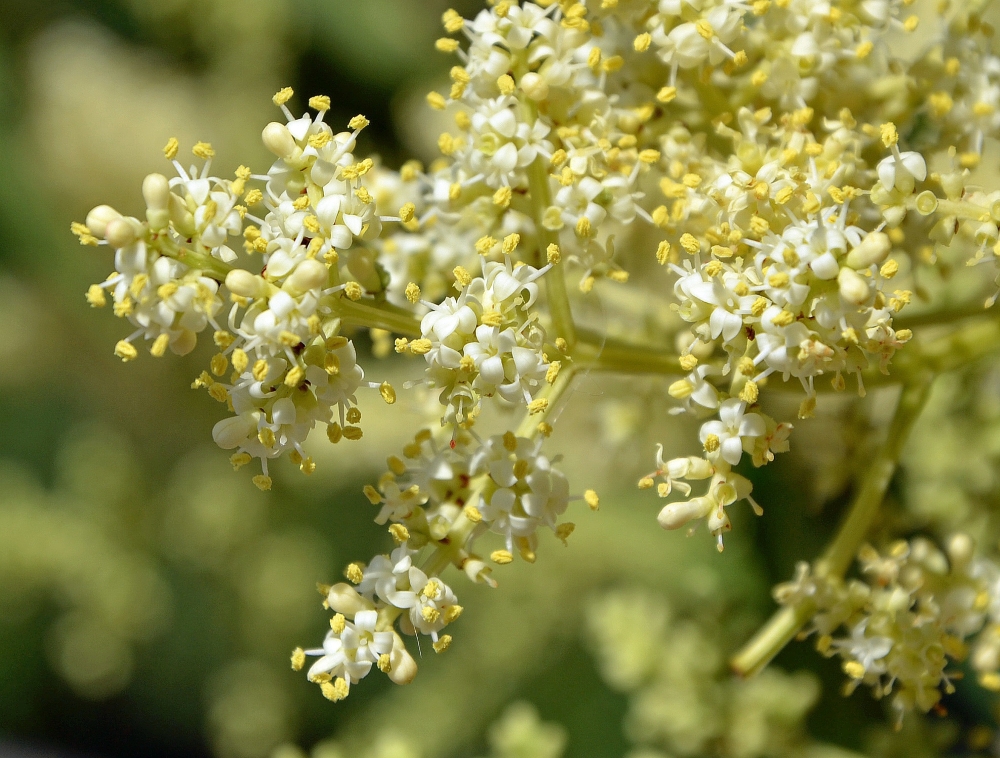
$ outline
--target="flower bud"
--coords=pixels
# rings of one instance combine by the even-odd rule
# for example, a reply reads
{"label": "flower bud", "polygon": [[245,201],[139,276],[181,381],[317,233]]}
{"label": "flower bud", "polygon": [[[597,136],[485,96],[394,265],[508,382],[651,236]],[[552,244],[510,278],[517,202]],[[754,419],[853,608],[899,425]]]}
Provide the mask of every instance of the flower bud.
{"label": "flower bud", "polygon": [[280,158],[288,158],[292,157],[298,148],[295,140],[288,129],[286,125],[276,122],[271,122],[264,129],[262,133],[262,139],[266,148]]}
{"label": "flower bud", "polygon": [[98,238],[105,238],[107,226],[111,221],[122,218],[121,214],[113,208],[107,205],[99,205],[91,210],[88,214],[86,220],[86,225],[94,236]]}
{"label": "flower bud", "polygon": [[853,270],[845,267],[839,273],[837,279],[841,297],[848,303],[858,306],[862,305],[869,299],[870,293],[870,289],[867,281]]}
{"label": "flower bud", "polygon": [[417,674],[417,664],[406,648],[398,633],[393,632],[393,645],[390,655],[390,669],[388,673],[389,678],[396,684],[409,684]]}
{"label": "flower bud", "polygon": [[538,101],[543,100],[548,96],[549,90],[549,86],[546,80],[541,76],[534,72],[530,72],[521,77],[521,87],[524,92],[530,99]]}
{"label": "flower bud", "polygon": [[223,449],[234,449],[244,442],[256,428],[256,424],[252,416],[233,416],[221,420],[213,426],[212,436],[218,446]]}
{"label": "flower bud", "polygon": [[368,600],[359,594],[355,588],[345,583],[339,583],[332,586],[327,595],[327,602],[331,609],[336,612],[352,618],[359,612],[374,610],[374,605]]}
{"label": "flower bud", "polygon": [[962,569],[970,563],[974,555],[975,549],[975,540],[970,536],[963,533],[957,533],[950,538],[947,543],[946,550],[953,569]]}
{"label": "flower bud", "polygon": [[329,273],[327,267],[316,259],[306,259],[300,263],[288,277],[282,287],[293,294],[300,294],[316,288],[321,287],[327,283]]}
{"label": "flower bud", "polygon": [[888,255],[892,246],[888,235],[882,232],[872,232],[865,237],[858,246],[849,253],[846,259],[847,265],[855,269],[864,269],[871,265],[877,265],[883,262]]}
{"label": "flower bud", "polygon": [[686,501],[671,503],[665,506],[658,515],[657,520],[661,527],[670,530],[680,528],[693,519],[704,517],[715,507],[715,502],[709,498],[702,496]]}
{"label": "flower bud", "polygon": [[230,291],[238,296],[255,298],[263,295],[266,290],[266,284],[262,277],[255,275],[244,269],[233,269],[226,276],[225,284]]}
{"label": "flower bud", "polygon": [[111,247],[118,249],[125,247],[136,241],[138,235],[136,227],[128,218],[120,217],[109,222],[106,227],[105,234],[105,238]]}
{"label": "flower bud", "polygon": [[142,193],[148,209],[161,211],[168,209],[169,197],[169,184],[166,177],[157,173],[151,173],[145,177],[142,187]]}

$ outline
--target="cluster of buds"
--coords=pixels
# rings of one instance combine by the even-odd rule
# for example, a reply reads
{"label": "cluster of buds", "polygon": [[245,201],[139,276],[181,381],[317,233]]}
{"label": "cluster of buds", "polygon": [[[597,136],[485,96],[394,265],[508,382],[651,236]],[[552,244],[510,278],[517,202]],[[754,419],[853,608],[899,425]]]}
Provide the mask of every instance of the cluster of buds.
{"label": "cluster of buds", "polygon": [[[899,720],[910,710],[928,711],[938,707],[943,692],[951,693],[961,672],[947,667],[961,662],[970,654],[969,639],[973,637],[971,662],[985,687],[1000,689],[1000,658],[996,632],[1000,602],[1000,569],[993,561],[975,556],[973,540],[963,533],[949,539],[944,553],[926,538],[895,542],[883,553],[866,544],[857,557],[863,579],[831,580],[812,573],[806,563],[799,564],[795,580],[775,587],[775,599],[781,604],[814,603],[816,610],[809,633],[816,633],[816,647],[823,655],[842,657],[848,694],[863,683],[871,688],[876,697],[892,696],[892,705]],[[834,636],[842,629],[846,636]]]}

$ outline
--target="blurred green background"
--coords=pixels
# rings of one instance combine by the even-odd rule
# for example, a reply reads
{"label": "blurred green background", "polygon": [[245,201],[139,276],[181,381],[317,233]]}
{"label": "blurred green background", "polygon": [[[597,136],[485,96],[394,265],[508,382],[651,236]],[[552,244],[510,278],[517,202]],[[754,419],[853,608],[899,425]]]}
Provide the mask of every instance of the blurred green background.
{"label": "blurred green background", "polygon": [[[729,680],[723,659],[770,610],[769,586],[790,576],[795,560],[814,555],[836,521],[858,450],[830,444],[830,429],[867,428],[873,401],[822,407],[813,434],[822,455],[781,461],[756,483],[769,517],[759,522],[741,513],[723,557],[704,535],[665,534],[655,527],[656,504],[629,487],[652,463],[654,441],[682,440],[690,431],[668,416],[663,383],[588,376],[578,387],[551,443],[565,454],[574,487],[602,490],[602,510],[577,514],[578,528],[568,548],[547,540],[536,565],[504,568],[498,591],[453,582],[466,610],[446,656],[424,655],[418,680],[403,689],[373,675],[336,706],[288,667],[288,652],[320,642],[328,620],[314,589],[316,581],[335,581],[344,565],[390,547],[360,489],[379,474],[384,457],[400,444],[415,410],[379,413],[380,401],[362,396],[366,437],[352,446],[315,445],[319,471],[309,479],[278,465],[274,491],[260,494],[210,441],[219,407],[188,387],[208,358],[203,350],[182,359],[142,359],[123,367],[111,352],[123,324],[87,307],[82,293],[111,270],[106,249],[81,248],[67,230],[103,201],[131,214],[140,210],[142,176],[164,168],[160,149],[169,137],[213,142],[220,176],[244,162],[262,173],[270,163],[258,141],[261,128],[276,115],[269,98],[280,86],[293,85],[300,105],[313,93],[332,96],[331,124],[362,112],[372,120],[357,152],[377,152],[390,167],[413,155],[427,159],[436,136],[422,99],[452,62],[432,49],[448,4],[471,16],[478,3],[429,0],[4,0],[0,13],[0,756],[38,750],[47,755],[173,756],[361,758],[441,758],[490,754],[498,758],[700,755],[846,757],[840,749],[883,755],[933,755],[942,744],[964,752],[989,743],[992,702],[965,687],[947,702],[957,721],[912,722],[895,738],[881,725],[883,708],[864,693],[842,700],[838,667],[799,644],[786,651],[778,665],[801,675],[772,674],[748,684]],[[412,365],[387,362],[368,370],[392,378],[415,375]],[[938,404],[941,415],[968,393],[954,385]],[[905,530],[924,524],[899,512]]]}

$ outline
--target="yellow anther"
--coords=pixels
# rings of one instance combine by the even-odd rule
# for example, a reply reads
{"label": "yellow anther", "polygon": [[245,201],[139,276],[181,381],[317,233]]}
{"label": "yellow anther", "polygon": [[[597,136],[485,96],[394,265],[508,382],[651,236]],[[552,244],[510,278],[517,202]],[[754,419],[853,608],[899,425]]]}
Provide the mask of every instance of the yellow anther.
{"label": "yellow anther", "polygon": [[289,87],[284,87],[275,94],[272,99],[273,103],[278,106],[282,105],[288,102],[294,94],[293,88]]}
{"label": "yellow anther", "polygon": [[363,493],[373,506],[382,503],[382,497],[373,486],[369,484],[363,488]]}
{"label": "yellow anther", "polygon": [[406,299],[412,304],[419,302],[421,295],[420,287],[415,282],[411,282],[407,284],[404,292]]}
{"label": "yellow anther", "polygon": [[678,362],[681,368],[686,371],[692,371],[698,364],[698,358],[692,354],[681,355]]}
{"label": "yellow anther", "polygon": [[347,410],[346,415],[346,421],[351,424],[355,424],[360,422],[362,417],[361,410],[354,405]]}
{"label": "yellow anther", "polygon": [[512,233],[504,238],[502,242],[502,254],[509,255],[513,254],[520,241],[520,235],[516,233]]}
{"label": "yellow anther", "polygon": [[552,361],[547,369],[545,377],[547,383],[552,384],[558,375],[561,368],[561,361]]}
{"label": "yellow anther", "polygon": [[715,35],[715,31],[709,22],[705,19],[700,19],[695,25],[698,34],[707,40],[711,40]]}
{"label": "yellow anther", "polygon": [[215,156],[215,152],[210,143],[198,141],[192,149],[192,153],[197,157],[207,160]]}
{"label": "yellow anther", "polygon": [[614,55],[603,60],[600,67],[606,72],[611,73],[620,70],[624,65],[624,58],[619,55]]}
{"label": "yellow anther", "polygon": [[659,151],[654,149],[648,149],[641,151],[638,155],[638,159],[642,162],[651,165],[657,163],[660,159],[661,155]]}
{"label": "yellow anther", "polygon": [[515,90],[515,84],[513,78],[506,74],[504,74],[497,78],[497,85],[501,94],[505,96],[513,94]]}
{"label": "yellow anther", "polygon": [[451,605],[444,611],[443,618],[445,623],[449,624],[453,622],[458,618],[459,618],[463,611],[463,607],[459,605]]}
{"label": "yellow anther", "polygon": [[446,38],[438,38],[435,43],[435,48],[439,51],[449,53],[454,52],[459,48],[459,44],[458,40],[444,37]]}
{"label": "yellow anther", "polygon": [[795,321],[795,316],[789,310],[783,310],[773,318],[772,321],[776,326],[787,326]]}
{"label": "yellow anther", "polygon": [[566,546],[568,537],[572,534],[575,529],[575,524],[572,522],[565,522],[558,525],[555,531],[555,536],[562,541]]}
{"label": "yellow anther", "polygon": [[650,47],[651,41],[651,35],[648,33],[642,33],[633,39],[633,47],[636,52],[645,52]]}
{"label": "yellow anther", "polygon": [[598,494],[592,488],[585,491],[583,496],[585,501],[591,510],[595,511],[599,509],[600,502]]}
{"label": "yellow anther", "polygon": [[169,344],[169,335],[165,333],[158,336],[154,341],[150,349],[150,353],[155,357],[161,357],[164,355]]}
{"label": "yellow anther", "polygon": [[351,441],[355,441],[360,440],[363,436],[363,431],[360,427],[354,426],[345,426],[342,431],[343,437]]}
{"label": "yellow anther", "polygon": [[639,489],[648,489],[652,488],[654,484],[654,480],[650,477],[644,477],[639,480],[638,485],[637,485]]}
{"label": "yellow anther", "polygon": [[684,233],[679,240],[681,247],[690,254],[694,254],[700,252],[700,244],[696,238],[689,233]]}
{"label": "yellow anther", "polygon": [[291,654],[291,668],[296,671],[300,671],[303,668],[306,658],[304,651],[301,647],[296,647]]}
{"label": "yellow anther", "polygon": [[539,422],[536,428],[539,434],[543,437],[548,438],[552,434],[553,428],[550,423],[544,422]]}
{"label": "yellow anther", "polygon": [[357,282],[352,281],[345,283],[344,293],[351,301],[358,301],[361,299],[363,291],[360,285]]}
{"label": "yellow anther", "polygon": [[493,194],[493,203],[497,206],[506,209],[510,204],[512,197],[512,189],[508,186],[502,186]]}
{"label": "yellow anther", "polygon": [[364,579],[364,565],[357,562],[352,562],[344,569],[344,576],[350,581],[355,584],[359,584]]}
{"label": "yellow anther", "polygon": [[402,222],[406,223],[412,220],[415,214],[415,206],[412,202],[408,202],[401,207],[399,211],[399,216]]}
{"label": "yellow anther", "polygon": [[409,350],[415,355],[425,355],[432,349],[433,345],[430,339],[424,338],[420,338],[409,343]]}
{"label": "yellow anther", "polygon": [[448,33],[455,33],[461,30],[464,25],[464,20],[460,14],[453,9],[448,9],[442,16],[442,22],[445,29]]}
{"label": "yellow anther", "polygon": [[542,412],[548,407],[549,401],[545,398],[538,398],[528,403],[528,408],[529,414],[536,414]]}
{"label": "yellow anther", "polygon": [[435,91],[433,91],[427,94],[427,102],[433,109],[440,110],[445,110],[447,103],[443,95]]}
{"label": "yellow anther", "polygon": [[510,563],[513,561],[513,557],[512,553],[506,550],[496,550],[491,553],[490,557],[492,561],[500,565],[505,565]]}
{"label": "yellow anther", "polygon": [[321,112],[328,111],[331,106],[331,101],[329,96],[323,95],[318,95],[310,98],[308,102],[308,106],[313,109]]}
{"label": "yellow anther", "polygon": [[886,279],[891,279],[898,273],[899,267],[898,262],[893,259],[889,259],[881,266],[879,274]]}
{"label": "yellow anther", "polygon": [[665,104],[674,100],[677,95],[677,88],[673,86],[665,86],[657,92],[656,99],[660,102]]}
{"label": "yellow anther", "polygon": [[170,137],[163,149],[164,156],[169,160],[174,160],[178,154],[179,148],[179,140],[175,137]]}
{"label": "yellow anther", "polygon": [[768,278],[768,283],[771,287],[780,288],[788,286],[790,279],[789,275],[784,272],[773,272]]}
{"label": "yellow anther", "polygon": [[461,266],[456,266],[452,272],[457,285],[462,288],[466,287],[472,282],[472,277],[468,270]]}
{"label": "yellow anther", "polygon": [[865,668],[859,661],[847,661],[843,667],[846,674],[854,679],[860,679],[864,677],[865,673]]}
{"label": "yellow anther", "polygon": [[382,673],[391,673],[391,657],[389,653],[384,653],[379,656],[377,663],[377,666]]}
{"label": "yellow anther", "polygon": [[517,438],[512,431],[506,431],[502,437],[503,447],[509,452],[515,452],[517,448]]}
{"label": "yellow anther", "polygon": [[88,288],[86,295],[87,302],[93,307],[97,308],[106,306],[107,302],[106,294],[103,288],[100,285],[94,284]]}
{"label": "yellow anther", "polygon": [[135,347],[129,342],[125,340],[121,340],[116,345],[113,353],[124,362],[127,362],[133,360],[137,357],[138,353]]}
{"label": "yellow anther", "polygon": [[404,544],[409,540],[410,536],[409,532],[406,527],[401,524],[392,524],[389,528],[390,533],[397,544]]}
{"label": "yellow anther", "polygon": [[758,384],[751,380],[745,383],[744,386],[739,394],[740,399],[749,405],[751,405],[757,401],[759,394]]}
{"label": "yellow anther", "polygon": [[705,439],[703,444],[705,451],[711,453],[717,451],[720,447],[720,438],[714,434],[708,434]]}
{"label": "yellow anther", "polygon": [[593,47],[588,55],[587,64],[591,69],[596,68],[600,63],[602,54],[600,49],[596,47]]}
{"label": "yellow anther", "polygon": [[272,486],[272,481],[269,476],[261,474],[253,477],[252,481],[255,486],[262,491],[269,491]]}
{"label": "yellow anther", "polygon": [[432,647],[436,653],[440,654],[446,651],[450,646],[452,641],[452,637],[446,634],[440,636],[437,642],[432,643]]}
{"label": "yellow anther", "polygon": [[475,505],[468,505],[463,509],[463,513],[468,520],[473,523],[480,523],[484,517],[482,513]]}
{"label": "yellow anther", "polygon": [[575,227],[575,232],[578,237],[585,238],[590,237],[593,231],[594,231],[590,220],[587,216],[581,216],[578,220]]}
{"label": "yellow anther", "polygon": [[903,20],[903,26],[904,30],[908,32],[912,32],[916,29],[919,24],[919,19],[916,15],[912,15]]}
{"label": "yellow anther", "polygon": [[794,194],[794,188],[787,186],[777,192],[775,196],[775,202],[781,205],[787,204]]}
{"label": "yellow anther", "polygon": [[887,148],[897,144],[898,140],[898,132],[893,122],[886,122],[881,125],[880,130],[880,136],[883,143]]}
{"label": "yellow anther", "polygon": [[210,362],[210,371],[216,376],[222,376],[227,370],[229,362],[226,356],[220,353],[213,356]]}
{"label": "yellow anther", "polygon": [[379,386],[379,392],[385,403],[391,405],[396,402],[396,393],[391,384],[387,381],[383,381]]}
{"label": "yellow anther", "polygon": [[855,54],[858,59],[865,59],[870,55],[874,48],[873,42],[866,40],[857,45],[855,49]]}

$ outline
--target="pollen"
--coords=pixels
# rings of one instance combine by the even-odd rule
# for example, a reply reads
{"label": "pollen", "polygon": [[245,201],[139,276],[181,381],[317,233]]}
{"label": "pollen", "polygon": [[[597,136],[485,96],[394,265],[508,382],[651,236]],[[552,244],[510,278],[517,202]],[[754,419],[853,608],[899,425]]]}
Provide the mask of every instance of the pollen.
{"label": "pollen", "polygon": [[175,137],[171,137],[166,144],[163,149],[164,156],[169,160],[174,160],[178,154],[179,148],[179,140]]}
{"label": "pollen", "polygon": [[272,481],[269,476],[261,474],[253,477],[252,481],[255,486],[262,491],[269,491],[272,486]]}
{"label": "pollen", "polygon": [[303,668],[306,658],[304,651],[301,647],[296,647],[291,654],[291,668],[296,671],[300,671]]}
{"label": "pollen", "polygon": [[396,543],[401,545],[405,543],[409,540],[410,536],[409,532],[406,527],[401,524],[393,524],[389,527],[389,531]]}
{"label": "pollen", "polygon": [[502,549],[500,550],[496,550],[491,553],[490,558],[493,562],[499,565],[507,565],[513,561],[513,556],[511,552]]}
{"label": "pollen", "polygon": [[432,646],[435,652],[439,654],[445,652],[450,646],[452,641],[452,637],[446,634],[439,637],[438,641],[433,643]]}
{"label": "pollen", "polygon": [[129,342],[125,340],[121,340],[116,345],[113,353],[124,362],[128,362],[135,359],[137,357],[138,353],[135,347]]}
{"label": "pollen", "polygon": [[198,141],[192,149],[192,153],[197,157],[207,160],[215,156],[215,152],[210,143]]}
{"label": "pollen", "polygon": [[598,510],[600,505],[600,500],[598,495],[594,489],[589,489],[584,492],[583,497],[589,508],[594,511]]}

